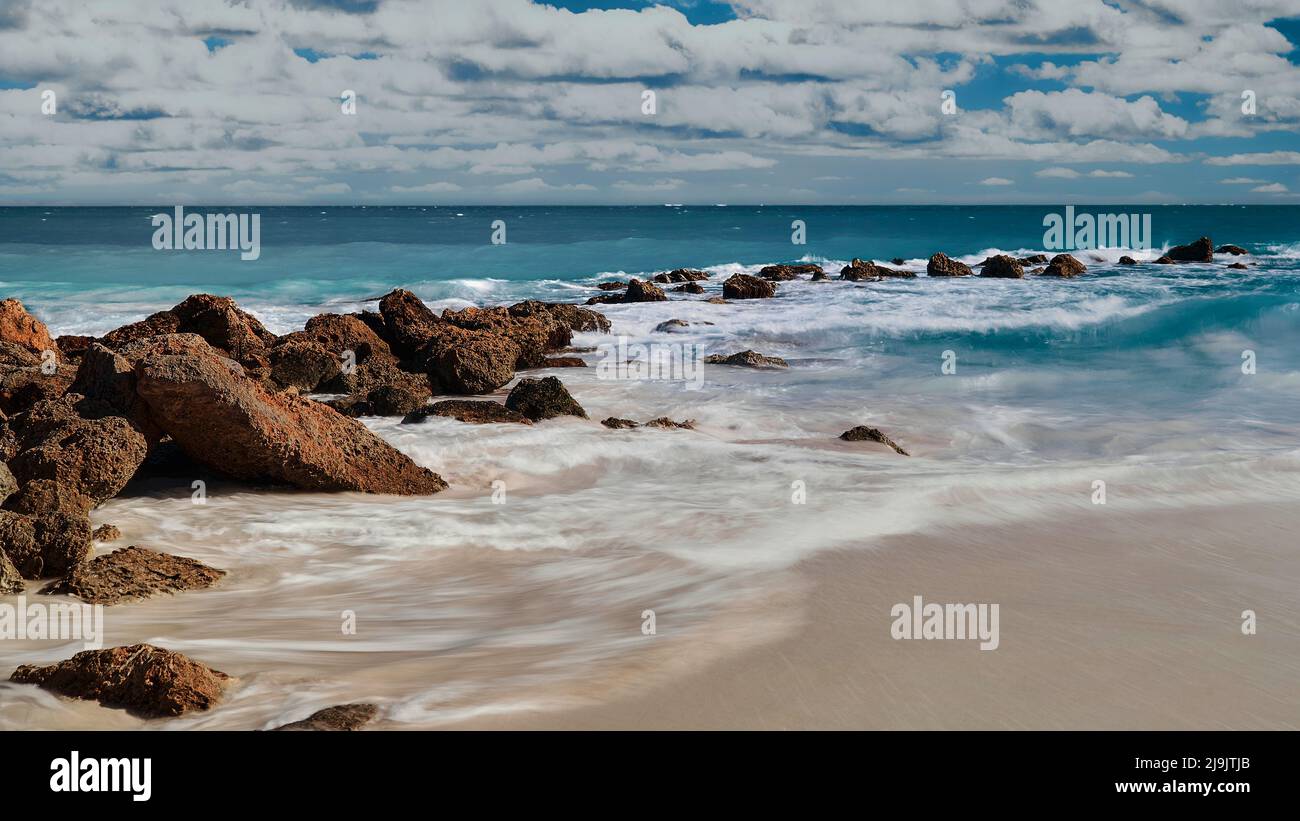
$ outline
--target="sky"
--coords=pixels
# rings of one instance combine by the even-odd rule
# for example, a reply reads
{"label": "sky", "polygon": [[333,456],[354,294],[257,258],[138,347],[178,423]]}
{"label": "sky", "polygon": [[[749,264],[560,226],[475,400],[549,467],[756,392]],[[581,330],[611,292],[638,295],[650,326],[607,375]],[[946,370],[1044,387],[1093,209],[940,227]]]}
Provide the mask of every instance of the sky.
{"label": "sky", "polygon": [[[418,0],[0,0],[0,204],[234,204],[1083,203],[1300,203],[1300,0],[683,0],[671,3]],[[345,112],[345,91],[354,92],[355,113]]]}

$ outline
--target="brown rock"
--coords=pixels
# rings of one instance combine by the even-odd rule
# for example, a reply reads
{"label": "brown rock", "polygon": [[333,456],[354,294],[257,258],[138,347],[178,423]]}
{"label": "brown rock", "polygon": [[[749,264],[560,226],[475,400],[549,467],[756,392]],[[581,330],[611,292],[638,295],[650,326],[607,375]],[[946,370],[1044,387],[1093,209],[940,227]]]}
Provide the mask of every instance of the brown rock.
{"label": "brown rock", "polygon": [[661,301],[666,301],[667,297],[662,290],[651,282],[643,282],[635,278],[630,281],[626,293],[622,296],[622,301],[627,303]]}
{"label": "brown rock", "polygon": [[276,341],[276,337],[264,328],[256,318],[238,308],[233,298],[199,294],[189,297],[170,311],[179,319],[179,331],[199,335],[212,346],[248,368],[256,368],[264,365],[267,348]]}
{"label": "brown rock", "polygon": [[1172,258],[1167,255],[1163,255],[1155,260],[1154,264],[1168,265],[1169,264],[1175,264],[1175,262]]}
{"label": "brown rock", "polygon": [[1235,262],[1225,266],[1230,269],[1236,269],[1245,270],[1249,267],[1242,263],[1237,263]]}
{"label": "brown rock", "polygon": [[522,378],[511,391],[506,400],[505,406],[535,421],[566,415],[588,418],[586,412],[568,392],[558,378],[551,376],[540,379]]}
{"label": "brown rock", "polygon": [[104,346],[118,351],[129,344],[152,337],[180,333],[180,319],[170,311],[163,311],[151,315],[145,319],[116,329],[105,335],[100,341]]}
{"label": "brown rock", "polygon": [[17,299],[0,299],[0,341],[20,346],[38,357],[45,351],[55,351],[57,356],[57,346],[43,323],[31,315]]}
{"label": "brown rock", "polygon": [[19,572],[3,549],[0,549],[0,595],[14,595],[24,592],[25,586],[22,577]]}
{"label": "brown rock", "polygon": [[32,516],[0,509],[0,546],[23,578],[32,579],[64,575],[86,560],[92,549],[90,524],[86,518],[64,513],[50,513]]}
{"label": "brown rock", "polygon": [[305,719],[276,727],[273,731],[356,731],[374,719],[378,711],[376,705],[365,703],[355,703],[329,707],[318,711]]}
{"label": "brown rock", "polygon": [[546,314],[555,322],[567,328],[571,333],[608,333],[611,329],[611,323],[604,315],[578,305],[563,303],[548,303],[535,300],[528,300],[512,305],[507,309],[511,315],[516,317],[533,316],[540,314]]}
{"label": "brown rock", "polygon": [[673,292],[682,293],[694,294],[696,295],[706,293],[703,287],[697,283],[692,282],[681,285],[673,289]]}
{"label": "brown rock", "polygon": [[694,282],[710,278],[711,275],[703,271],[691,269],[677,269],[670,272],[657,274],[653,277],[653,281],[661,284],[687,282]]}
{"label": "brown rock", "polygon": [[0,459],[0,504],[2,504],[19,489],[19,484],[6,464],[4,460]]}
{"label": "brown rock", "polygon": [[175,717],[191,711],[205,711],[219,700],[230,676],[198,663],[181,654],[146,644],[79,652],[71,659],[46,667],[22,665],[11,676],[11,681],[36,685],[64,696],[97,701],[108,707],[119,707],[144,717]]}
{"label": "brown rock", "polygon": [[328,491],[345,490],[412,495],[435,493],[447,487],[440,477],[415,463],[356,422],[319,403],[287,393],[272,393],[253,381],[240,378],[211,357],[196,355],[153,356],[137,365],[137,391],[148,404],[153,418],[191,457],[226,475],[241,479],[285,482],[306,489]]}
{"label": "brown rock", "polygon": [[694,420],[687,420],[679,422],[666,417],[660,417],[644,423],[646,427],[678,429],[694,430]]}
{"label": "brown rock", "polygon": [[1123,265],[1136,265],[1137,261],[1133,258],[1129,256],[1125,255],[1119,258],[1118,264]]}
{"label": "brown rock", "polygon": [[1202,237],[1194,242],[1187,245],[1177,246],[1169,249],[1165,255],[1173,262],[1211,262],[1213,258],[1213,244],[1209,237]]}
{"label": "brown rock", "polygon": [[128,482],[144,460],[148,450],[148,444],[143,434],[124,417],[108,416],[97,419],[74,418],[49,430],[39,443],[21,450],[10,462],[10,467],[21,486],[19,493],[6,503],[12,509],[28,513],[60,511],[84,515],[91,509],[116,495]]}
{"label": "brown rock", "polygon": [[910,455],[889,437],[879,430],[865,426],[857,426],[839,435],[840,439],[846,441],[874,441],[885,445],[905,456]]}
{"label": "brown rock", "polygon": [[482,400],[444,400],[410,413],[402,420],[402,424],[416,424],[424,422],[429,416],[449,417],[465,423],[479,424],[492,423],[517,423],[531,425],[533,421],[521,413],[506,407],[498,402]]}
{"label": "brown rock", "polygon": [[723,283],[723,299],[746,299],[773,298],[777,289],[776,285],[770,281],[744,274],[734,274]]}
{"label": "brown rock", "polygon": [[387,332],[386,337],[395,354],[405,356],[413,354],[430,340],[438,327],[443,324],[438,316],[411,292],[401,289],[397,289],[382,297],[379,304],[380,311]]}
{"label": "brown rock", "polygon": [[543,367],[551,368],[558,367],[588,367],[587,363],[579,357],[571,356],[560,356],[556,357],[549,357],[544,360]]}
{"label": "brown rock", "polygon": [[133,545],[95,558],[75,568],[64,578],[41,591],[50,595],[74,595],[91,604],[111,605],[150,598],[156,595],[210,587],[226,575],[225,571],[212,568],[192,559],[161,553]]}
{"label": "brown rock", "polygon": [[57,348],[62,355],[60,359],[73,362],[77,361],[90,345],[95,342],[95,337],[79,335],[61,335],[54,340]]}
{"label": "brown rock", "polygon": [[521,355],[520,347],[503,335],[487,331],[468,330],[444,323],[413,358],[426,368],[430,384],[440,392],[456,394],[477,394],[490,392],[505,385],[513,378],[516,365]]}
{"label": "brown rock", "polygon": [[1074,257],[1068,254],[1057,254],[1042,272],[1041,276],[1050,276],[1064,278],[1073,278],[1086,272],[1086,266]]}
{"label": "brown rock", "polygon": [[706,357],[704,361],[708,364],[716,364],[766,369],[773,368],[788,368],[788,363],[782,358],[763,355],[751,350],[747,350],[729,355],[714,354]]}
{"label": "brown rock", "polygon": [[902,270],[897,270],[877,265],[870,261],[854,258],[849,265],[841,269],[840,279],[850,281],[873,281],[885,278],[912,278],[917,275],[913,272]]}
{"label": "brown rock", "polygon": [[996,255],[985,260],[980,273],[980,277],[993,278],[1023,278],[1025,274],[1023,267],[1019,261],[1007,255]]}
{"label": "brown rock", "polygon": [[639,423],[632,420],[613,417],[608,417],[600,422],[605,427],[613,429],[631,429],[639,427]]}
{"label": "brown rock", "polygon": [[[335,355],[336,360],[340,361],[346,351],[352,351],[358,364],[366,363],[375,357],[396,360],[389,345],[361,315],[320,314],[307,321],[304,331],[288,335],[295,338],[299,333],[306,339],[317,343]],[[383,316],[372,315],[378,320],[373,323],[383,328]]]}
{"label": "brown rock", "polygon": [[969,277],[973,274],[971,266],[953,259],[941,251],[932,256],[926,265],[926,273],[932,277]]}
{"label": "brown rock", "polygon": [[88,399],[101,401],[132,423],[144,436],[150,446],[161,438],[161,432],[150,418],[147,406],[135,391],[136,382],[132,363],[123,355],[105,346],[92,342],[83,353],[76,377],[69,390]]}
{"label": "brown rock", "polygon": [[1018,258],[1022,266],[1035,266],[1044,265],[1049,262],[1048,257],[1044,254],[1036,254]]}
{"label": "brown rock", "polygon": [[773,281],[787,281],[796,279],[806,273],[816,280],[818,274],[825,274],[824,269],[820,265],[812,264],[777,264],[763,267],[758,274],[761,278]]}
{"label": "brown rock", "polygon": [[628,282],[618,281],[602,282],[596,286],[599,290],[606,291],[624,290],[627,286]]}
{"label": "brown rock", "polygon": [[1247,250],[1239,246],[1231,244],[1225,244],[1214,250],[1214,253],[1237,255],[1242,255],[1250,253]]}
{"label": "brown rock", "polygon": [[104,524],[95,529],[92,534],[92,540],[95,542],[110,542],[119,539],[121,536],[120,530],[115,526],[110,524]]}
{"label": "brown rock", "polygon": [[277,345],[269,351],[270,377],[277,387],[284,388],[292,387],[304,392],[316,392],[321,386],[334,380],[342,373],[343,363],[340,357],[316,341],[308,339],[294,339]]}

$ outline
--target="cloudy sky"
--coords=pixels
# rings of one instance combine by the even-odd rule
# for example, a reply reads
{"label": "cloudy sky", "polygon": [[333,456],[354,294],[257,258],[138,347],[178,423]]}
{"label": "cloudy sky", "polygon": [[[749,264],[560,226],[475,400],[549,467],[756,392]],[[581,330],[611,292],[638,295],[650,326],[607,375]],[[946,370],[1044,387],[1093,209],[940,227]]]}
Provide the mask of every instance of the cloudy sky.
{"label": "cloudy sky", "polygon": [[[425,0],[0,0],[0,204],[149,203],[565,203],[1300,202],[1300,0],[682,0],[676,3]],[[356,93],[356,114],[342,112],[343,90]],[[55,114],[41,111],[44,91],[54,91]],[[654,91],[654,113],[646,113],[645,91]]]}

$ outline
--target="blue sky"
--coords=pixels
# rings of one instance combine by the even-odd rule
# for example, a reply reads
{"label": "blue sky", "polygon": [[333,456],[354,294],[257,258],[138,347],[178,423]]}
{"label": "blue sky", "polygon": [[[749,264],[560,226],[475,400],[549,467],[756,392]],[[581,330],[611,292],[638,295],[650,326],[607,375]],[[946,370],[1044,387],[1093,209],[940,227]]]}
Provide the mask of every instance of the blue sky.
{"label": "blue sky", "polygon": [[[675,3],[418,0],[9,0],[0,14],[0,204],[141,203],[825,203],[1298,202],[1300,195],[1300,0],[806,0],[684,0]],[[342,110],[343,91],[355,92],[355,114]],[[42,110],[45,91],[54,92],[56,111]]]}

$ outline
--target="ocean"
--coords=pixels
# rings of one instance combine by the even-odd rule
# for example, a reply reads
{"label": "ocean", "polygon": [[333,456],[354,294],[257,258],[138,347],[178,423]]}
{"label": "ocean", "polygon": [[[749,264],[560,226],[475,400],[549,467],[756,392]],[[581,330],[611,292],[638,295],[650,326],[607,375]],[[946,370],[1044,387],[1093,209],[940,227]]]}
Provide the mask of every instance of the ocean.
{"label": "ocean", "polygon": [[[410,288],[436,309],[537,299],[584,302],[600,282],[685,267],[709,271],[705,297],[717,295],[726,276],[778,262],[817,262],[832,274],[854,256],[916,270],[922,276],[874,283],[781,282],[776,298],[719,305],[672,292],[669,302],[597,306],[628,341],[700,344],[713,354],[751,349],[790,361],[783,372],[706,366],[703,384],[599,379],[596,368],[554,370],[592,417],[695,419],[697,431],[607,430],[592,421],[561,419],[530,427],[365,419],[370,428],[448,480],[452,489],[431,499],[264,492],[217,482],[206,505],[193,505],[189,483],[136,485],[92,514],[123,529],[123,542],[186,555],[232,572],[214,589],[108,611],[108,644],[153,641],[241,677],[223,708],[172,722],[172,726],[266,728],[340,701],[376,700],[394,726],[437,726],[477,715],[572,705],[655,675],[661,664],[688,665],[788,630],[789,611],[766,604],[788,595],[788,571],[806,557],[833,549],[870,550],[887,537],[987,524],[1041,523],[1066,514],[1161,511],[1295,500],[1300,459],[1300,206],[1096,206],[1079,212],[1152,214],[1153,249],[1076,251],[1089,272],[1078,280],[926,278],[924,261],[937,250],[973,265],[992,253],[1042,253],[1045,206],[860,207],[710,206],[582,207],[195,207],[192,211],[260,213],[262,257],[245,263],[235,251],[155,252],[149,217],[172,208],[0,208],[0,295],[19,298],[57,334],[100,334],[202,291],[231,296],[278,334],[294,330],[315,313],[358,311],[394,287]],[[59,701],[32,689],[0,684],[0,726],[142,726],[138,719]],[[1207,264],[1121,266],[1125,252],[1143,261],[1203,235],[1250,251]],[[0,667],[62,659],[74,648],[32,641],[0,648]],[[861,423],[882,429],[913,455],[839,442],[837,434]],[[804,220],[807,244],[791,244],[792,221]],[[345,610],[357,617],[355,636],[338,630]],[[691,323],[671,334],[654,330],[668,318]],[[495,219],[506,223],[506,243],[490,243]],[[611,338],[586,333],[574,345],[595,346]],[[645,611],[655,611],[657,634],[644,632]]]}

